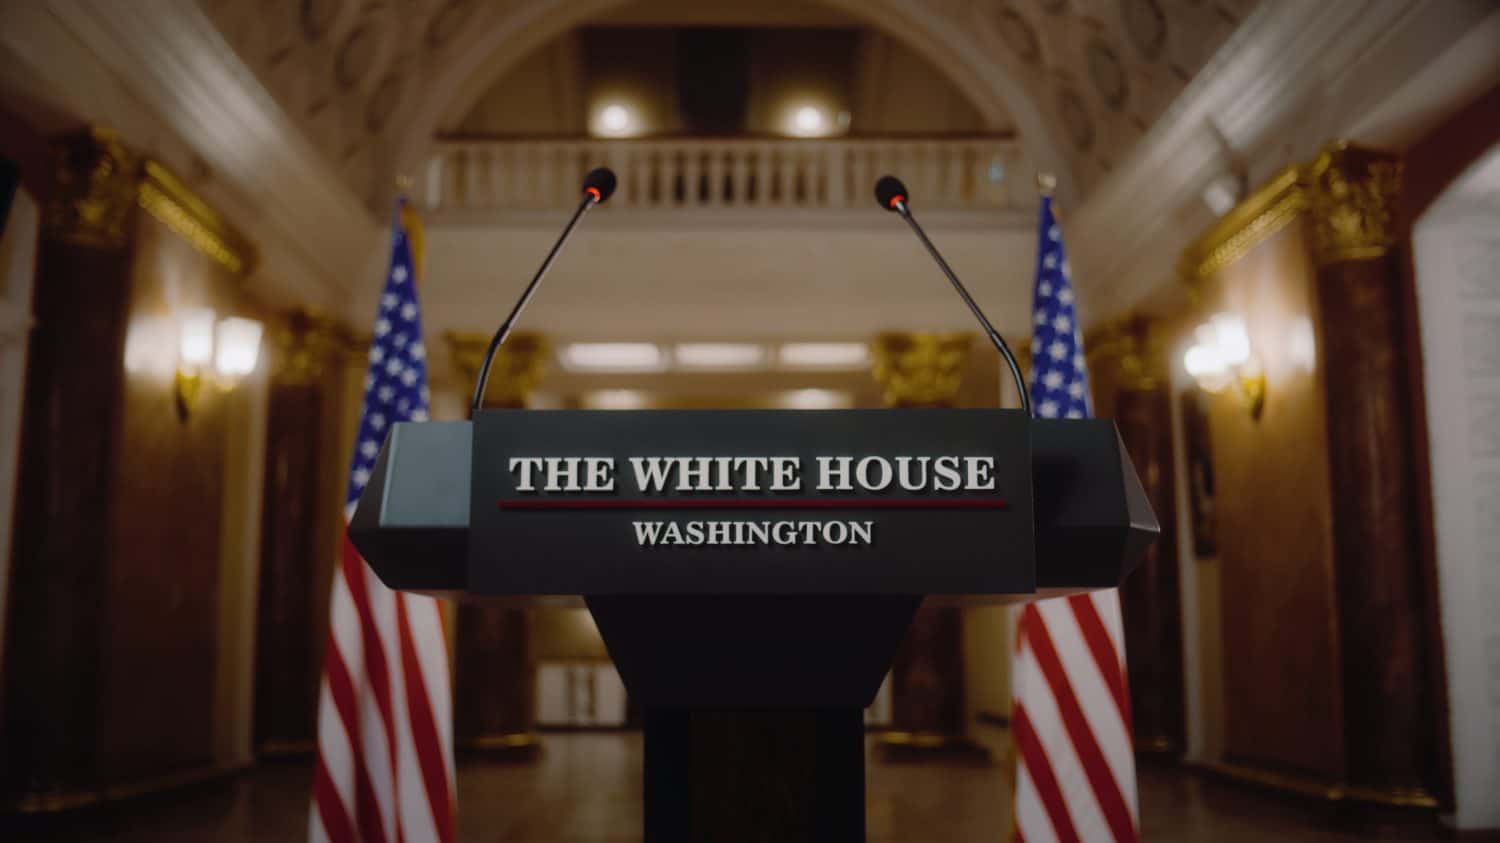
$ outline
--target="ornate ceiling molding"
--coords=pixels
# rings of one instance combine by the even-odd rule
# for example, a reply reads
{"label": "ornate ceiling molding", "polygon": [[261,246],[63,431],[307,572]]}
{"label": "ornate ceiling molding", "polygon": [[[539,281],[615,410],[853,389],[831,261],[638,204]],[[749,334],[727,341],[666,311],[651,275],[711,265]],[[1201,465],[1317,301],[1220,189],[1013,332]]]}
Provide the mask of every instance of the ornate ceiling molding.
{"label": "ornate ceiling molding", "polygon": [[191,191],[175,176],[160,163],[147,159],[144,164],[138,197],[140,207],[187,241],[198,251],[236,275],[246,275],[255,264],[255,250],[216,212]]}
{"label": "ornate ceiling molding", "polygon": [[[1121,0],[1117,3],[1005,0],[954,3],[943,0],[821,0],[901,40],[949,76],[991,122],[1015,121],[1031,162],[1061,177],[1060,196],[1071,201],[1115,166],[1117,156],[1136,141],[1258,0],[1222,0],[1212,3],[1166,6],[1158,0]],[[510,0],[483,3],[461,0],[366,4],[348,0],[314,0],[270,14],[241,0],[202,0],[205,8],[242,58],[313,142],[366,201],[377,205],[390,193],[389,173],[418,171],[445,116],[473,102],[511,66],[552,38],[624,4],[625,0]]]}
{"label": "ornate ceiling molding", "polygon": [[47,3],[21,4],[0,34],[0,44],[26,68],[58,110],[117,128],[121,137],[184,176],[180,182],[242,228],[245,237],[255,243],[259,257],[253,269],[258,289],[270,302],[310,304],[334,311],[350,305],[349,283],[379,249],[381,225],[350,188],[237,57],[194,0],[161,0],[144,16],[130,4],[100,0],[53,0]]}
{"label": "ornate ceiling molding", "polygon": [[[1338,3],[1306,3],[1299,0],[1266,0],[1246,20],[1205,69],[1066,222],[1069,248],[1088,322],[1135,309],[1182,276],[1194,276],[1218,259],[1198,248],[1185,257],[1183,251],[1200,232],[1219,228],[1200,197],[1206,184],[1230,171],[1248,172],[1252,180],[1268,180],[1288,166],[1312,157],[1329,138],[1342,136],[1363,117],[1363,104],[1389,95],[1402,78],[1389,72],[1390,66],[1419,66],[1437,55],[1485,16],[1484,4],[1418,0],[1354,0]],[[1330,86],[1336,83],[1345,97],[1329,100]],[[1200,265],[1179,274],[1179,259]],[[1263,220],[1267,226],[1289,209],[1282,208]],[[1225,241],[1218,247],[1234,251],[1235,244]]]}

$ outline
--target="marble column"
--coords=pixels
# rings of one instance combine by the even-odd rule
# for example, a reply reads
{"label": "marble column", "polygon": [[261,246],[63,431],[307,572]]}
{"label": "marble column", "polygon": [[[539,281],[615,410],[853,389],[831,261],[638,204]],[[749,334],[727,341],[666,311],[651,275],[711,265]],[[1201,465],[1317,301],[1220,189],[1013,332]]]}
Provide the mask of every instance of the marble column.
{"label": "marble column", "polygon": [[338,445],[343,366],[350,346],[349,332],[330,318],[303,310],[276,317],[267,328],[272,376],[268,401],[257,616],[253,745],[257,757],[312,753],[316,740],[316,715],[323,649],[326,645],[328,596],[342,523],[341,507],[348,456]]}
{"label": "marble column", "polygon": [[[960,608],[923,606],[917,613],[894,660],[891,673],[892,709],[891,728],[876,741],[882,760],[889,762],[917,761],[939,757],[989,764],[988,750],[967,735],[963,643],[963,616]],[[881,387],[883,404],[891,408],[950,407],[956,403],[973,337],[967,333],[946,334],[891,332],[878,335],[873,344],[874,374]]]}
{"label": "marble column", "polygon": [[1160,538],[1151,545],[1139,567],[1119,589],[1124,630],[1134,740],[1137,750],[1176,756],[1183,751],[1185,739],[1184,683],[1181,600],[1179,578],[1168,361],[1163,333],[1150,319],[1138,317],[1111,323],[1090,334],[1086,343],[1096,416],[1114,419],[1163,530]]}
{"label": "marble column", "polygon": [[58,810],[93,801],[99,782],[98,711],[106,649],[99,631],[100,615],[107,608],[110,496],[103,480],[118,455],[114,434],[125,375],[118,356],[127,332],[131,239],[141,163],[112,133],[93,131],[66,138],[54,147],[57,191],[45,204],[36,268],[34,319],[25,390],[4,666],[3,718],[0,722],[0,807],[19,812]]}
{"label": "marble column", "polygon": [[1430,663],[1428,641],[1430,630],[1419,530],[1422,515],[1413,456],[1413,414],[1418,412],[1408,380],[1408,358],[1418,346],[1403,300],[1395,216],[1401,181],[1401,162],[1394,156],[1341,143],[1328,147],[1305,171],[1316,277],[1327,411],[1327,442],[1332,489],[1333,531],[1344,723],[1345,782],[1355,792],[1387,803],[1429,805],[1439,777],[1436,743],[1438,710],[1433,691],[1441,665]]}
{"label": "marble column", "polygon": [[[486,606],[460,603],[457,609],[455,649],[454,723],[456,744],[460,749],[503,760],[533,761],[542,749],[535,727],[536,666],[531,642],[534,620],[531,608]],[[493,361],[484,407],[523,409],[541,374],[547,346],[539,334],[520,332],[512,334]],[[465,398],[471,393],[490,336],[451,333],[447,335],[451,356],[466,389]]]}

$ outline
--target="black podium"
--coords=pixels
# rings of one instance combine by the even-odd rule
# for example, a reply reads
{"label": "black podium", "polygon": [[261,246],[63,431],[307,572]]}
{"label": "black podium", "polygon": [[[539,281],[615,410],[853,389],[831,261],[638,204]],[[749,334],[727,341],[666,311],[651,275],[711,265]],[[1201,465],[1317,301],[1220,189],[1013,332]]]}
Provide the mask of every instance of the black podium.
{"label": "black podium", "polygon": [[351,539],[388,587],[469,599],[525,600],[560,595],[584,597],[632,699],[645,710],[645,820],[647,840],[862,840],[864,836],[863,711],[871,702],[921,601],[1006,602],[1119,585],[1160,530],[1112,422],[1104,420],[1037,420],[1013,410],[914,409],[835,411],[486,411],[470,422],[395,424],[350,522]]}

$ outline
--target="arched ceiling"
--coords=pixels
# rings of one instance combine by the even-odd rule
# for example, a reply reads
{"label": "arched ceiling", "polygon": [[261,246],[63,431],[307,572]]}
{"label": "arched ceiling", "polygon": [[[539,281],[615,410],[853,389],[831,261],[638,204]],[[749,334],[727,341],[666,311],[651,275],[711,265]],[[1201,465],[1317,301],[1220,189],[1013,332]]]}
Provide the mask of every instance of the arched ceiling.
{"label": "arched ceiling", "polygon": [[[1081,197],[1121,159],[1206,64],[1259,0],[774,0],[779,7],[800,3],[826,6],[897,37],[945,72],[985,115],[1017,127],[1032,162],[1059,175],[1065,196]],[[444,117],[472,100],[529,51],[569,28],[621,10],[630,0],[286,0],[271,4],[226,0],[202,0],[202,5],[236,53],[355,191],[371,203],[384,201],[392,173],[414,172]]]}

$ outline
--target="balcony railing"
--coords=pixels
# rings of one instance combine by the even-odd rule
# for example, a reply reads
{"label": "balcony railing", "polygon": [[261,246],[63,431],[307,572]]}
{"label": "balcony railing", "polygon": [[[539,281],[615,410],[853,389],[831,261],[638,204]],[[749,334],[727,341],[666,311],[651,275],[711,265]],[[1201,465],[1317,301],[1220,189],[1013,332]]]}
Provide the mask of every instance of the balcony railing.
{"label": "balcony railing", "polygon": [[447,140],[439,142],[426,172],[425,199],[429,208],[441,210],[541,210],[571,207],[577,200],[581,177],[593,166],[610,165],[621,181],[612,204],[645,209],[862,209],[871,207],[873,181],[886,172],[898,174],[912,191],[916,208],[987,212],[1018,209],[1035,198],[1019,144],[1010,136],[954,139],[825,139]]}

